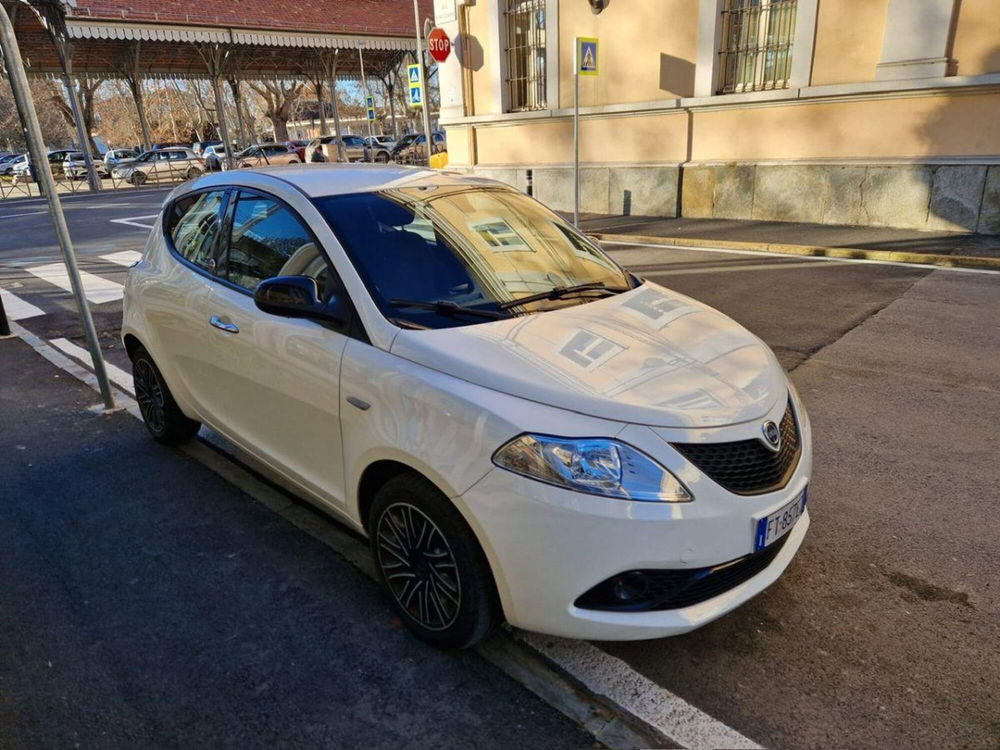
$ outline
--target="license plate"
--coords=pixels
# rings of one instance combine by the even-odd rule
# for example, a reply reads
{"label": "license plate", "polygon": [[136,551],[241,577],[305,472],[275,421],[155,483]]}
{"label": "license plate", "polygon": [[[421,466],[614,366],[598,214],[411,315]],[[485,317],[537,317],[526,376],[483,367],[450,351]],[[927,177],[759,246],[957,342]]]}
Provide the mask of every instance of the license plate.
{"label": "license plate", "polygon": [[805,509],[808,497],[806,488],[794,499],[778,510],[756,521],[754,552],[765,548],[785,535],[793,528]]}

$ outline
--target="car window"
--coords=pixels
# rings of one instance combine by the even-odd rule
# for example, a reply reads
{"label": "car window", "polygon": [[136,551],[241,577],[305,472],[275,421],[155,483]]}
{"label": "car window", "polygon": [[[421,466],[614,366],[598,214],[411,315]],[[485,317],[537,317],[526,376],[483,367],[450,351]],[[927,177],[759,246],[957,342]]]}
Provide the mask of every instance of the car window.
{"label": "car window", "polygon": [[174,247],[180,255],[195,264],[210,271],[215,271],[215,240],[221,229],[220,210],[224,202],[225,192],[220,190],[194,194],[182,198],[176,201],[171,208],[167,218],[167,230],[173,242]]}
{"label": "car window", "polygon": [[[319,280],[322,288],[328,281],[327,276],[318,277],[319,270],[312,265],[321,256],[311,234],[296,215],[284,205],[273,199],[241,192],[238,197],[234,213],[226,263],[227,280],[251,291],[264,279],[280,275],[311,275]],[[325,262],[321,264],[325,270]]]}
{"label": "car window", "polygon": [[188,158],[187,153],[182,151],[177,151],[169,153],[169,158],[173,160],[184,160]]}
{"label": "car window", "polygon": [[[467,186],[435,186],[430,190],[421,187],[395,188],[379,193],[330,196],[315,201],[385,316],[435,328],[469,324],[489,319],[489,315],[461,317],[425,307],[431,303],[445,302],[501,317],[520,313],[511,303],[520,298],[580,284],[600,284],[615,290],[631,288],[629,277],[615,262],[544,206],[513,190],[489,189],[470,190]],[[584,302],[594,298],[582,297],[528,303],[523,313]]]}

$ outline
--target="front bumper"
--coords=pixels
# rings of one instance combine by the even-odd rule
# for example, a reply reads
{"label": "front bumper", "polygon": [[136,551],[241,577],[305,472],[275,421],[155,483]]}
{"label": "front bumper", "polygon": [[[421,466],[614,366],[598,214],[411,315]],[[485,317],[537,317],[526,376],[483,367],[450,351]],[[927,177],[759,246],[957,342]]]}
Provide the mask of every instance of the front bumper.
{"label": "front bumper", "polygon": [[[714,597],[680,609],[631,612],[584,609],[574,605],[580,595],[602,581],[632,569],[704,569],[753,553],[756,520],[780,509],[807,488],[811,472],[811,437],[807,419],[802,415],[802,453],[793,475],[783,489],[756,496],[735,496],[705,478],[692,482],[691,468],[682,457],[662,463],[686,480],[696,499],[688,503],[631,502],[588,495],[537,482],[495,467],[456,501],[474,529],[490,561],[507,620],[517,627],[558,636],[599,640],[638,640],[682,634],[713,621],[763,591],[782,574],[800,547],[810,523],[808,510],[802,515],[771,562],[757,574]],[[630,427],[618,437],[653,455],[663,441],[648,428]]]}

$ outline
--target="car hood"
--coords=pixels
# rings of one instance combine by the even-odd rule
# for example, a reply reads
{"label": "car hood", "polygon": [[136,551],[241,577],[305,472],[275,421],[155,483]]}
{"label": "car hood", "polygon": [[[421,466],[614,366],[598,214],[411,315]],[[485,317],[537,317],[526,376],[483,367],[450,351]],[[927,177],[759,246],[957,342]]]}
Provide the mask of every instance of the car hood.
{"label": "car hood", "polygon": [[628,293],[556,310],[476,325],[424,331],[402,330],[394,339],[390,352],[410,361],[507,394],[596,417],[657,427],[711,427],[761,419],[779,399],[787,399],[787,384],[783,370],[768,347],[754,335],[718,311],[685,296],[648,282]]}

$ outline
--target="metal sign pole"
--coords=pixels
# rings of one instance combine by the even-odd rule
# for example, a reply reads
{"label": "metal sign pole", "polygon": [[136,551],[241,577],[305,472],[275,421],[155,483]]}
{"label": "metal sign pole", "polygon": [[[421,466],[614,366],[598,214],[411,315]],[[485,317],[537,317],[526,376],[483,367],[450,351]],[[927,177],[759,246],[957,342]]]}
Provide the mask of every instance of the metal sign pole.
{"label": "metal sign pole", "polygon": [[359,45],[358,51],[359,55],[359,61],[363,87],[365,92],[366,118],[368,124],[369,146],[367,153],[367,161],[374,161],[374,145],[372,121],[367,115],[369,103],[374,107],[374,101],[367,80],[365,73],[362,49]]}
{"label": "metal sign pole", "polygon": [[575,44],[574,57],[574,110],[573,131],[574,153],[574,226],[579,228],[580,210],[580,175],[579,152],[579,109],[580,87],[580,45],[578,40]]}
{"label": "metal sign pole", "polygon": [[93,321],[84,293],[69,232],[48,161],[41,131],[13,27],[6,9],[0,3],[0,47],[17,108],[24,121],[29,155],[36,168],[36,177],[46,196],[50,215],[64,259],[71,284],[72,291],[78,307],[99,388],[106,408],[113,409],[115,404]]}
{"label": "metal sign pole", "polygon": [[429,117],[429,105],[427,73],[423,55],[422,38],[418,4],[417,0],[413,0],[415,24],[417,63],[420,67],[422,91],[422,116],[425,135],[428,166],[430,166],[432,153],[432,136]]}

